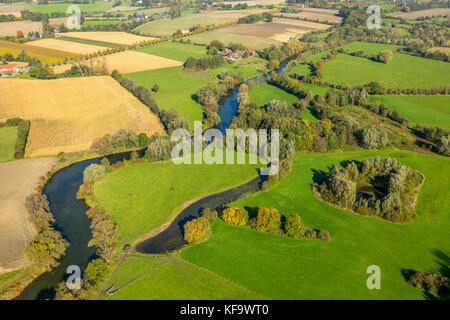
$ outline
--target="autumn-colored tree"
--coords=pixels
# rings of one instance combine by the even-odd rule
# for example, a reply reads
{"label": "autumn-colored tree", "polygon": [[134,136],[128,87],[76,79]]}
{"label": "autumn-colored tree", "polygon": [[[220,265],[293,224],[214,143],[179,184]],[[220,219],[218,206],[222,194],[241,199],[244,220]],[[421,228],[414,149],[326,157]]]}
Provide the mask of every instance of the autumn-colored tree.
{"label": "autumn-colored tree", "polygon": [[108,268],[108,264],[102,259],[98,258],[91,261],[86,268],[84,273],[86,281],[94,285],[98,283],[103,277],[106,273]]}
{"label": "autumn-colored tree", "polygon": [[297,213],[287,216],[286,221],[284,226],[284,230],[287,236],[294,238],[298,238],[300,237],[304,227],[303,222],[300,217]]}
{"label": "autumn-colored tree", "polygon": [[229,207],[222,212],[222,218],[226,223],[241,226],[246,225],[249,218],[247,210],[241,208],[235,207]]}
{"label": "autumn-colored tree", "polygon": [[262,207],[258,209],[256,229],[260,231],[276,232],[276,231],[280,229],[281,225],[281,216],[277,209],[273,208],[266,208]]}
{"label": "autumn-colored tree", "polygon": [[211,232],[210,223],[208,219],[201,217],[197,218],[188,222],[184,225],[184,238],[189,244],[196,243],[204,240],[208,238]]}

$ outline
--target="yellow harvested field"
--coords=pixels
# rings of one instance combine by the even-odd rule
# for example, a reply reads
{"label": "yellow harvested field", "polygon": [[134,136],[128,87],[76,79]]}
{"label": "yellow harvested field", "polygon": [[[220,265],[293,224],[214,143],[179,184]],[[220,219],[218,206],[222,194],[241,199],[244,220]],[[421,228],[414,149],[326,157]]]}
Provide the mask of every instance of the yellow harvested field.
{"label": "yellow harvested field", "polygon": [[23,254],[26,245],[33,239],[35,232],[34,228],[30,220],[25,204],[26,198],[33,193],[39,182],[39,178],[48,172],[58,160],[57,158],[36,158],[0,163],[0,176],[2,180],[0,188],[0,274],[23,268],[29,265],[29,262]]}
{"label": "yellow harvested field", "polygon": [[55,36],[63,36],[82,39],[107,42],[126,45],[130,45],[141,42],[156,39],[153,37],[146,37],[124,32],[69,32],[65,33],[60,33]]}
{"label": "yellow harvested field", "polygon": [[[142,71],[180,66],[184,63],[182,62],[140,52],[128,50],[108,55],[101,57],[105,59],[107,68],[111,73],[115,68],[121,73],[130,73]],[[65,65],[55,66],[53,69],[56,74],[61,73],[71,68],[70,63]],[[90,63],[86,61],[80,63]]]}
{"label": "yellow harvested field", "polygon": [[26,37],[31,32],[38,32],[41,36],[43,32],[43,27],[42,22],[34,22],[26,20],[27,21],[23,21],[1,22],[0,25],[0,37],[11,36],[16,36],[19,31]]}
{"label": "yellow harvested field", "polygon": [[87,54],[96,53],[99,51],[103,51],[106,49],[105,47],[92,45],[61,40],[49,38],[50,39],[45,39],[29,42],[28,45],[38,47],[51,49],[56,50],[69,52],[77,54]]}
{"label": "yellow harvested field", "polygon": [[108,134],[112,134],[123,128],[139,133],[143,132],[150,136],[165,134],[163,127],[156,116],[150,112],[148,108],[112,78],[108,76],[96,76],[98,77],[68,78],[49,80],[0,79],[0,91],[2,95],[0,102],[0,122],[15,116],[32,121],[26,148],[26,156],[31,157],[36,156],[55,155],[61,152],[74,152],[89,149],[94,140]]}
{"label": "yellow harvested field", "polygon": [[295,13],[276,13],[275,16],[281,16],[289,18],[309,19],[312,20],[325,21],[333,23],[340,23],[343,18],[338,16],[339,11],[331,9],[309,8],[300,8],[301,12]]}
{"label": "yellow harvested field", "polygon": [[421,17],[428,17],[446,15],[450,15],[450,8],[434,8],[436,9],[431,9],[416,11],[401,13],[394,14],[394,13],[389,14],[390,16],[403,18],[408,19],[415,19]]}

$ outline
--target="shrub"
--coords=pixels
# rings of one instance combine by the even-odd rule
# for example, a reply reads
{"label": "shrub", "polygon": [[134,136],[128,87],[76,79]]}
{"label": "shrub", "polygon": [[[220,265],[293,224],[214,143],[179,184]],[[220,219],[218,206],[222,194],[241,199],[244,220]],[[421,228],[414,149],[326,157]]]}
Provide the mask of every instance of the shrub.
{"label": "shrub", "polygon": [[260,231],[265,231],[274,233],[276,232],[280,229],[281,225],[281,216],[277,209],[273,208],[266,208],[262,207],[258,209],[257,218],[257,222],[256,229]]}
{"label": "shrub", "polygon": [[87,167],[84,171],[83,175],[83,179],[84,183],[94,183],[100,179],[104,177],[106,170],[104,166],[97,164],[91,164],[91,165]]}
{"label": "shrub", "polygon": [[218,216],[218,215],[217,211],[209,208],[203,208],[202,213],[202,217],[206,218],[211,224],[213,223]]}
{"label": "shrub", "polygon": [[386,131],[380,128],[370,127],[367,128],[362,130],[361,135],[361,146],[364,148],[369,149],[382,148],[386,146],[389,140]]}
{"label": "shrub", "polygon": [[436,295],[440,295],[447,296],[450,292],[450,279],[433,274],[429,274],[422,272],[418,271],[414,272],[410,275],[409,283],[413,285],[414,287],[425,290],[425,291]]}
{"label": "shrub", "polygon": [[297,238],[301,237],[304,225],[303,226],[303,222],[300,217],[297,213],[296,213],[287,217],[285,222],[284,229],[286,235],[293,238]]}
{"label": "shrub", "polygon": [[201,217],[197,218],[188,222],[184,225],[184,239],[190,244],[197,243],[201,241],[206,240],[209,236],[211,232],[211,225],[208,219]]}
{"label": "shrub", "polygon": [[138,136],[138,143],[140,148],[146,148],[148,146],[150,139],[148,137],[145,133],[140,133]]}
{"label": "shrub", "polygon": [[249,218],[247,210],[241,208],[235,207],[229,207],[222,212],[222,217],[223,221],[229,224],[233,224],[235,225],[242,226],[246,225]]}

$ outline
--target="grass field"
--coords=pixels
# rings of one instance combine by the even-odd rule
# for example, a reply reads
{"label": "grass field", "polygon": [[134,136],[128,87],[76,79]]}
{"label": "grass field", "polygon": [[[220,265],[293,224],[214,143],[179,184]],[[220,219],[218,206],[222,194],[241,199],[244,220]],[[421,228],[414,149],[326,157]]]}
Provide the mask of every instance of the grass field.
{"label": "grass field", "polygon": [[169,162],[147,163],[132,165],[113,172],[94,185],[96,198],[103,209],[116,220],[119,226],[121,236],[120,244],[131,243],[141,236],[169,221],[176,211],[186,202],[210,193],[214,193],[245,182],[256,175],[256,165],[176,165],[170,161]]}
{"label": "grass field", "polygon": [[377,54],[385,50],[391,50],[395,51],[400,47],[396,45],[382,44],[373,43],[361,42],[354,42],[338,47],[345,50],[349,50],[351,52],[363,51],[365,55],[370,55],[374,53]]}
{"label": "grass field", "polygon": [[249,91],[250,102],[256,103],[259,106],[264,106],[272,100],[278,100],[283,101],[287,103],[292,104],[296,103],[299,99],[294,95],[290,94],[283,90],[277,87],[267,83],[262,84],[257,86]]}
{"label": "grass field", "polygon": [[119,47],[121,45],[120,44],[108,42],[93,40],[77,38],[65,36],[59,36],[55,39],[61,40],[78,43],[91,45],[95,46],[99,46],[107,48]]}
{"label": "grass field", "polygon": [[412,126],[417,123],[423,125],[444,127],[450,129],[450,96],[433,96],[429,95],[419,96],[371,96],[369,102],[372,103],[376,101],[383,103],[393,110],[397,110],[402,115],[409,119]]}
{"label": "grass field", "polygon": [[135,300],[147,299],[151,300],[178,299],[230,299],[234,300],[245,299],[265,299],[261,296],[246,289],[184,260],[176,256],[154,258],[152,257],[146,258],[138,256],[133,256],[122,264],[111,282],[114,289],[120,289],[112,295],[105,295],[100,298],[104,299],[115,300]]}
{"label": "grass field", "polygon": [[112,134],[122,128],[128,129],[137,132],[146,132],[149,136],[154,135],[164,134],[163,128],[156,116],[150,113],[149,109],[117,82],[110,77],[102,76],[98,77],[70,78],[47,80],[0,79],[0,92],[2,92],[2,104],[5,108],[0,109],[0,122],[15,116],[32,121],[26,149],[27,156],[55,155],[62,151],[71,152],[89,149],[94,140],[108,133]]}
{"label": "grass field", "polygon": [[[30,6],[29,10],[33,12],[45,13],[50,14],[54,12],[66,12],[68,7],[72,4],[59,3],[61,4],[44,4],[34,5]],[[104,12],[112,8],[113,3],[109,2],[98,1],[93,4],[75,4],[80,8],[81,12],[93,12],[100,11]]]}
{"label": "grass field", "polygon": [[15,145],[15,143],[17,139],[17,127],[2,127],[4,128],[0,128],[0,162],[5,161],[9,161],[14,159]]}
{"label": "grass field", "polygon": [[213,69],[209,69],[208,72],[217,77],[222,71],[227,69],[235,72],[239,72],[243,75],[244,79],[249,79],[260,75],[266,72],[267,60],[262,59],[255,56],[250,56],[246,58],[234,62],[226,61],[229,63],[226,63],[220,67]]}
{"label": "grass field", "polygon": [[39,59],[43,63],[52,64],[61,61],[66,57],[71,58],[78,56],[76,54],[64,51],[45,48],[34,46],[27,44],[21,44],[8,41],[0,40],[0,55],[4,55],[6,53],[10,53],[16,56],[22,51],[24,51],[33,58]]}
{"label": "grass field", "polygon": [[182,73],[182,67],[169,68],[126,74],[125,77],[135,80],[137,84],[150,89],[157,83],[160,87],[160,91],[153,96],[160,108],[165,109],[175,108],[179,110],[180,114],[190,121],[192,127],[195,120],[201,121],[203,118],[203,113],[201,105],[194,101],[191,96],[200,88],[207,84],[211,79],[196,78],[188,76]]}
{"label": "grass field", "polygon": [[145,53],[163,57],[176,60],[183,62],[190,56],[195,57],[207,57],[207,51],[205,46],[201,46],[195,45],[176,42],[163,42],[165,43],[154,44],[150,46],[135,49],[138,51]]}
{"label": "grass field", "polygon": [[122,22],[119,20],[85,20],[82,25],[83,26],[90,26],[102,24],[116,24]]}
{"label": "grass field", "polygon": [[133,30],[152,36],[167,36],[172,35],[175,31],[184,29],[199,25],[204,26],[215,24],[218,24],[234,20],[240,17],[250,14],[250,12],[240,11],[233,12],[223,12],[201,13],[195,14],[187,13],[183,13],[183,15],[174,19],[163,19],[151,21],[138,27]]}
{"label": "grass field", "polygon": [[[422,291],[415,288],[406,282],[401,270],[411,269],[434,273],[443,273],[449,259],[441,254],[450,255],[449,230],[450,205],[447,200],[450,183],[450,162],[444,156],[422,155],[407,152],[385,151],[380,152],[360,152],[328,154],[298,154],[295,159],[292,173],[276,187],[268,191],[259,193],[237,202],[239,207],[276,207],[285,215],[299,213],[307,227],[328,230],[331,237],[331,242],[305,239],[296,240],[260,232],[247,228],[230,226],[219,220],[215,222],[210,240],[182,251],[182,257],[223,277],[270,298],[281,299],[423,299]],[[315,198],[311,190],[311,185],[316,170],[324,170],[345,160],[359,160],[376,155],[393,157],[405,164],[422,172],[427,177],[418,198],[417,209],[418,216],[414,222],[404,225],[398,225],[378,219],[360,216],[333,208]],[[367,290],[366,281],[369,276],[365,271],[369,265],[378,265],[381,270],[381,290]]]}
{"label": "grass field", "polygon": [[384,81],[388,87],[393,88],[397,87],[402,88],[428,88],[450,84],[450,65],[445,62],[417,57],[405,54],[395,53],[392,61],[388,64],[381,63],[372,61],[368,59],[341,54],[334,60],[326,63],[323,68],[323,80],[328,82],[340,84],[345,83],[352,86],[366,84],[372,81]]}

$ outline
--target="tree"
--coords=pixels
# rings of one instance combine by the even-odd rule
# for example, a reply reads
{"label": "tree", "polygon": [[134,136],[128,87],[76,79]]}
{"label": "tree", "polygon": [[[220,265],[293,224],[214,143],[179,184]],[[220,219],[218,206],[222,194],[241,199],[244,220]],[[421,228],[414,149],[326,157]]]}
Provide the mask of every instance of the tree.
{"label": "tree", "polygon": [[184,239],[190,244],[197,243],[201,241],[205,240],[210,236],[211,230],[210,223],[208,219],[201,217],[197,218],[188,222],[184,225]]}
{"label": "tree", "polygon": [[94,183],[104,177],[106,170],[105,166],[97,164],[96,165],[95,163],[90,165],[84,170],[83,175],[83,179],[84,183]]}
{"label": "tree", "polygon": [[86,268],[84,272],[85,278],[86,281],[91,284],[94,285],[98,284],[106,273],[108,269],[108,264],[102,259],[98,258],[91,261]]}
{"label": "tree", "polygon": [[246,225],[249,218],[247,210],[241,208],[235,207],[229,207],[222,212],[222,217],[223,221],[229,224],[233,224],[235,225],[242,226]]}
{"label": "tree", "polygon": [[262,207],[258,209],[256,229],[260,231],[265,231],[273,233],[277,232],[280,229],[281,225],[281,216],[277,209],[273,208],[266,208]]}
{"label": "tree", "polygon": [[202,217],[203,217],[209,220],[211,224],[213,223],[218,216],[218,215],[217,211],[209,208],[203,208],[202,213]]}
{"label": "tree", "polygon": [[299,238],[301,237],[304,226],[303,222],[300,217],[297,213],[287,216],[286,221],[284,226],[284,230],[287,236],[294,238]]}
{"label": "tree", "polygon": [[66,251],[68,244],[62,237],[60,233],[52,228],[48,228],[38,234],[32,242],[26,247],[25,251],[25,255],[28,256],[35,265],[40,267],[44,267],[49,270],[54,267],[58,265],[60,257],[64,255]]}
{"label": "tree", "polygon": [[380,52],[378,55],[378,60],[383,63],[387,64],[390,63],[393,58],[394,54],[395,53],[391,50],[387,50]]}
{"label": "tree", "polygon": [[157,84],[154,84],[152,88],[152,91],[157,93],[158,91],[159,93],[160,88],[161,87]]}

